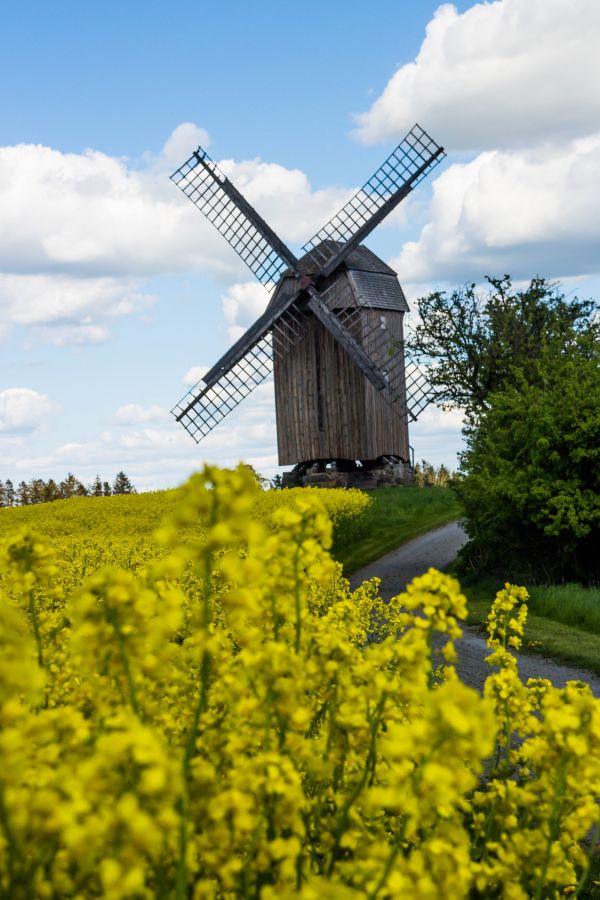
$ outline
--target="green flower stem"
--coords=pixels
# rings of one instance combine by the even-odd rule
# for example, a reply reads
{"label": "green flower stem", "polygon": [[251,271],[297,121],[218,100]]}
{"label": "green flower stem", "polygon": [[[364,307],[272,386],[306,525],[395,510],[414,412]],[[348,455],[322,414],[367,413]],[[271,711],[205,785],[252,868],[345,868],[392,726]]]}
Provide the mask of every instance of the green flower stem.
{"label": "green flower stem", "polygon": [[36,644],[38,663],[41,668],[44,668],[44,663],[42,645],[36,606],[34,594],[33,590],[29,590],[29,612],[31,617]]}
{"label": "green flower stem", "polygon": [[397,828],[384,869],[380,879],[373,890],[368,895],[367,900],[376,900],[380,892],[385,886],[389,877],[392,867],[399,853],[403,829]]}
{"label": "green flower stem", "polygon": [[[186,859],[188,839],[187,826],[187,794],[190,776],[191,761],[196,751],[201,715],[208,709],[208,698],[211,667],[211,652],[205,648],[200,663],[200,691],[194,711],[191,728],[186,743],[182,767],[184,791],[177,804],[177,809],[180,818],[179,841],[179,856],[177,866],[175,900],[185,900],[187,891],[187,863]],[[212,619],[212,609],[211,605],[212,595],[213,553],[209,552],[206,556],[203,581],[203,605],[202,626],[207,632]],[[210,523],[213,526],[217,516],[213,507]]]}
{"label": "green flower stem", "polygon": [[598,819],[593,827],[590,843],[590,847],[587,856],[586,864],[583,870],[577,885],[576,890],[572,897],[576,898],[579,897],[586,884],[590,869],[595,847],[596,847],[600,834],[600,819]]}
{"label": "green flower stem", "polygon": [[131,706],[136,716],[143,722],[143,718],[138,701],[126,646],[120,623],[116,614],[107,608],[106,616],[109,623],[113,628],[119,649],[119,653],[127,682]]}
{"label": "green flower stem", "polygon": [[295,607],[296,622],[295,645],[295,650],[296,654],[300,654],[301,626],[301,610],[300,589],[298,573],[300,554],[300,541],[302,538],[302,534],[299,541],[296,546],[294,561],[295,584],[294,585]]}
{"label": "green flower stem", "polygon": [[559,766],[552,806],[551,814],[549,820],[549,831],[544,860],[541,873],[537,883],[533,900],[541,900],[546,882],[546,878],[551,856],[552,846],[558,835],[559,831],[560,819],[566,787],[568,764],[568,759],[563,751],[561,763]]}
{"label": "green flower stem", "polygon": [[347,828],[350,810],[367,784],[376,764],[376,740],[386,698],[384,697],[379,701],[371,722],[371,737],[369,750],[362,776],[351,791],[342,809],[334,835],[334,839],[329,866],[326,875],[330,877],[338,857],[342,838]]}

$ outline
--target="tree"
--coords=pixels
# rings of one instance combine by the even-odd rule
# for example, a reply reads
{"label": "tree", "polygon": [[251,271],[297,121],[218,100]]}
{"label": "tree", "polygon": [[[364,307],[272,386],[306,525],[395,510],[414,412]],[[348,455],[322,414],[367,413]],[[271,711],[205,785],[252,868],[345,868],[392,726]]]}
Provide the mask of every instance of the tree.
{"label": "tree", "polygon": [[31,494],[30,487],[24,480],[19,483],[16,494],[17,503],[21,506],[29,505],[31,502]]}
{"label": "tree", "polygon": [[63,499],[68,499],[77,496],[84,496],[88,493],[85,487],[72,473],[68,473],[65,479],[60,483],[59,487],[60,497]]}
{"label": "tree", "polygon": [[51,502],[60,499],[60,491],[58,486],[55,481],[51,477],[46,484],[45,489],[45,498],[46,502]]}
{"label": "tree", "polygon": [[43,503],[46,499],[46,485],[43,479],[32,479],[29,484],[29,491],[30,503],[34,504]]}
{"label": "tree", "polygon": [[414,465],[414,481],[415,485],[420,487],[427,486],[447,486],[451,478],[453,477],[448,469],[443,463],[437,468],[424,459]]}
{"label": "tree", "polygon": [[9,479],[7,479],[4,486],[4,492],[5,504],[8,508],[14,506],[16,498],[15,490],[12,481]]}
{"label": "tree", "polygon": [[102,491],[104,496],[109,496],[112,494],[112,490],[110,485],[108,481],[104,481],[102,487]]}
{"label": "tree", "polygon": [[114,481],[112,490],[113,494],[124,494],[135,493],[135,489],[126,475],[122,470],[116,476]]}
{"label": "tree", "polygon": [[540,361],[548,356],[563,357],[583,336],[599,339],[600,325],[596,317],[597,307],[595,301],[566,298],[555,285],[540,277],[533,278],[528,287],[522,290],[513,288],[510,276],[486,279],[491,287],[487,297],[477,291],[474,284],[467,285],[448,296],[445,292],[435,292],[417,301],[420,322],[406,345],[417,360],[428,367],[428,374],[436,402],[449,408],[464,408],[472,418],[487,408],[489,395],[510,385],[517,370],[523,373],[528,384],[541,384]]}
{"label": "tree", "polygon": [[93,483],[90,487],[89,492],[92,496],[103,496],[103,486],[99,474],[97,474],[95,479]]}
{"label": "tree", "polygon": [[462,554],[463,562],[483,572],[500,574],[504,580],[523,579],[533,581],[576,579],[588,582],[600,579],[600,556],[597,549],[600,541],[600,346],[583,340],[560,356],[547,355],[540,362],[534,382],[527,381],[526,369],[515,374],[515,384],[488,395],[486,412],[479,417],[476,426],[467,430],[467,449],[460,460],[463,479],[454,486],[466,512],[466,528],[471,539]]}

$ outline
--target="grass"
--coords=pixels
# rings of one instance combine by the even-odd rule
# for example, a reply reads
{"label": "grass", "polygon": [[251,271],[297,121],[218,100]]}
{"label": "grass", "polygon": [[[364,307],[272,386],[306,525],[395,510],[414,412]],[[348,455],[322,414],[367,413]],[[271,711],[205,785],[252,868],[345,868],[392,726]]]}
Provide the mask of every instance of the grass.
{"label": "grass", "polygon": [[400,487],[402,488],[375,489],[370,493],[375,502],[366,517],[360,535],[354,535],[351,540],[337,541],[333,549],[333,556],[343,564],[345,575],[350,574],[411,539],[460,517],[461,510],[452,491],[445,487]]}
{"label": "grass", "polygon": [[[551,586],[535,586],[529,589],[530,595],[529,611],[523,645],[524,652],[534,654],[538,653],[574,666],[580,667],[600,675],[600,590],[596,588],[585,588],[575,583]],[[469,602],[469,616],[466,624],[484,627],[495,593],[503,587],[496,578],[466,578],[459,579]]]}

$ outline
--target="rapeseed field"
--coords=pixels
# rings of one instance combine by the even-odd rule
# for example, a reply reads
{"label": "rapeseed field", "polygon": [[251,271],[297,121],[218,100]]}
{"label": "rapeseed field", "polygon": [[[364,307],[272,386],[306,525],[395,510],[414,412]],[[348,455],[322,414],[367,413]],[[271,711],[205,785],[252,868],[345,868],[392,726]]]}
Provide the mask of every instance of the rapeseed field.
{"label": "rapeseed field", "polygon": [[[377,578],[352,593],[330,551],[333,530],[359,528],[370,501],[358,492],[302,490],[263,493],[248,470],[207,468],[177,491],[137,497],[87,498],[1,513],[0,535],[0,898],[265,898],[505,898],[509,900],[594,895],[590,863],[600,832],[600,705],[583,683],[560,690],[541,680],[521,684],[513,651],[520,647],[527,611],[527,590],[508,584],[496,596],[488,624],[491,670],[482,696],[459,680],[452,665],[467,605],[457,580],[431,569],[385,606],[379,598]],[[431,649],[438,634],[446,639],[441,667]]]}

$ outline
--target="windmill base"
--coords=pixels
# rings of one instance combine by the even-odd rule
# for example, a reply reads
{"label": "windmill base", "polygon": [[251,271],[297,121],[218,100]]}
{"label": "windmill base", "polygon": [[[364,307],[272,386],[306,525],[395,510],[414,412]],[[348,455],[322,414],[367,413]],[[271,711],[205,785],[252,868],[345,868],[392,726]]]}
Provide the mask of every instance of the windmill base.
{"label": "windmill base", "polygon": [[380,487],[396,487],[414,484],[414,474],[411,464],[396,456],[384,456],[374,460],[317,460],[298,464],[291,470],[282,475],[282,487],[313,486],[324,488],[358,488],[364,490],[369,490]]}

